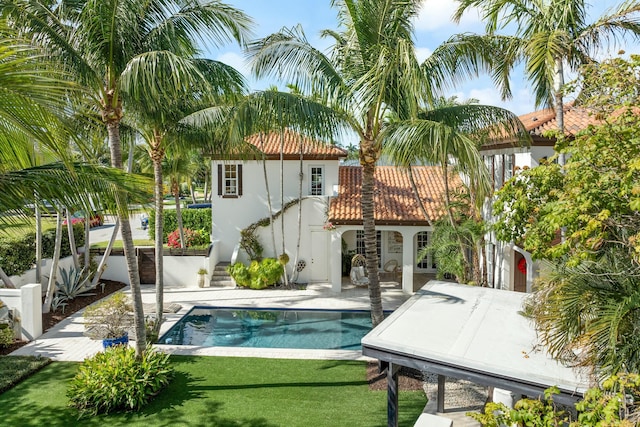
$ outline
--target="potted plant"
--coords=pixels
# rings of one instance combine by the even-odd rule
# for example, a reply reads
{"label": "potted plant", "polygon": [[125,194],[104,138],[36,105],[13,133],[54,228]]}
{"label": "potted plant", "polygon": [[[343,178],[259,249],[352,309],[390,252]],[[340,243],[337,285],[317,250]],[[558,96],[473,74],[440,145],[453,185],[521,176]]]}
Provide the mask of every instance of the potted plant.
{"label": "potted plant", "polygon": [[198,287],[203,288],[205,284],[206,278],[208,273],[207,269],[203,268],[200,268],[197,272],[198,277],[197,281]]}
{"label": "potted plant", "polygon": [[123,292],[117,292],[105,299],[97,303],[86,308],[84,313],[85,327],[85,334],[91,338],[96,339],[102,339],[103,345],[105,349],[111,346],[128,343],[128,330],[133,326],[133,310],[130,302]]}

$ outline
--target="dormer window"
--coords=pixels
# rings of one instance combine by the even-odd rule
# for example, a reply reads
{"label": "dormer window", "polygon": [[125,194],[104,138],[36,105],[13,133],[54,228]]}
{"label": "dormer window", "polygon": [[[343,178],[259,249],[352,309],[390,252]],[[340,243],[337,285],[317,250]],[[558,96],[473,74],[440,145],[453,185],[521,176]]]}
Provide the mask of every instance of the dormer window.
{"label": "dormer window", "polygon": [[226,165],[218,164],[218,195],[224,197],[238,197],[242,195],[242,164],[224,164]]}
{"label": "dormer window", "polygon": [[310,195],[315,196],[319,196],[324,195],[324,181],[323,166],[312,166],[310,174],[311,178],[310,183]]}

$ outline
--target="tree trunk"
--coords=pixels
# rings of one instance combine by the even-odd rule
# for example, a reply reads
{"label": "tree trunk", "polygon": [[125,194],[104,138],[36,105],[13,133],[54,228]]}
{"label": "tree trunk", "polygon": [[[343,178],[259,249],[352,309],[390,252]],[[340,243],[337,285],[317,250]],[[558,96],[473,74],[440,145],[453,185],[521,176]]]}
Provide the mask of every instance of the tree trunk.
{"label": "tree trunk", "polygon": [[[72,220],[69,209],[67,207],[66,209],[67,227],[67,231],[70,249],[71,254],[74,268],[77,270],[80,268],[79,257],[78,259],[77,251],[74,234]],[[85,218],[85,223],[88,223],[88,218]]]}
{"label": "tree trunk", "polygon": [[84,226],[84,248],[83,265],[85,273],[85,277],[89,278],[90,272],[90,232],[90,221],[85,221]]}
{"label": "tree trunk", "polygon": [[270,226],[272,241],[274,257],[277,257],[277,248],[276,244],[274,223],[273,212],[271,203],[270,190],[268,180],[267,170],[266,165],[266,157],[264,153],[264,146],[263,135],[261,131],[260,136],[260,141],[261,147],[263,154],[262,165],[263,163],[263,172],[265,183],[266,192],[269,214],[270,222]]}
{"label": "tree trunk", "polygon": [[[285,246],[285,234],[284,215],[285,217],[284,208],[284,129],[280,129],[280,203],[280,212],[281,230],[282,248],[281,255],[285,255],[286,251]],[[285,288],[288,287],[288,278],[286,268],[287,267],[286,263],[283,263],[283,279]]]}
{"label": "tree trunk", "polygon": [[412,186],[413,192],[415,196],[421,211],[423,214],[426,221],[432,224],[431,218],[429,216],[427,212],[423,202],[419,195],[418,191],[412,171],[412,166],[410,165],[408,169],[408,174],[411,186]]}
{"label": "tree trunk", "polygon": [[298,207],[297,230],[297,236],[296,251],[293,264],[292,265],[292,270],[291,281],[297,280],[299,273],[297,269],[297,264],[299,259],[299,255],[301,242],[301,235],[302,203],[303,181],[303,149],[302,138],[300,135],[299,140],[299,149],[300,153],[299,162],[299,188]]}
{"label": "tree trunk", "polygon": [[[564,81],[563,62],[561,57],[555,59],[553,90],[554,90],[554,105],[559,134],[559,138],[564,138],[564,126],[563,91]],[[565,157],[564,153],[560,153],[558,159],[558,163],[561,167],[565,165]]]}
{"label": "tree trunk", "polygon": [[62,233],[62,221],[61,214],[57,212],[56,219],[56,233],[54,251],[46,295],[42,310],[43,313],[49,313],[51,308],[52,301],[55,293],[56,287],[57,270],[61,253]]}
{"label": "tree trunk", "polygon": [[369,293],[371,308],[372,325],[375,327],[383,321],[384,317],[378,271],[377,236],[375,225],[374,206],[375,163],[377,159],[376,150],[374,146],[374,141],[363,139],[360,144],[360,161],[362,165],[362,177],[361,200],[363,223],[366,264],[369,281]]}
{"label": "tree trunk", "polygon": [[7,288],[15,289],[15,286],[8,275],[5,273],[1,266],[0,267],[0,280],[2,280]]}
{"label": "tree trunk", "polygon": [[176,208],[176,216],[178,228],[180,244],[181,248],[185,248],[186,246],[184,234],[184,227],[181,212],[180,191],[178,182],[174,179],[172,182],[172,192],[174,195],[175,204]]}
{"label": "tree trunk", "polygon": [[39,206],[35,203],[35,216],[36,222],[35,226],[36,230],[36,237],[35,242],[36,248],[36,282],[41,284],[42,280],[42,221],[41,212]]}
{"label": "tree trunk", "polygon": [[[163,186],[162,163],[164,155],[164,151],[161,147],[162,141],[162,135],[158,132],[154,131],[154,140],[151,149],[151,155],[153,164],[154,176],[155,216],[155,280],[156,302],[156,320],[153,326],[154,335],[158,335],[163,319],[163,294],[164,290],[163,277]],[[180,242],[184,245],[184,240]]]}
{"label": "tree trunk", "polygon": [[[139,273],[131,229],[127,199],[125,194],[118,192],[116,195],[118,214],[121,226],[121,234],[129,277],[134,315],[134,326],[136,338],[135,344],[136,356],[140,360],[146,347],[146,335],[144,314],[141,293]],[[122,169],[122,157],[121,144],[119,130],[119,123],[121,116],[121,112],[108,110],[103,112],[103,117],[107,125],[108,137],[109,141],[112,167]],[[111,110],[112,100],[108,99],[103,103]],[[113,96],[109,91],[109,97]]]}
{"label": "tree trunk", "polygon": [[450,201],[450,192],[448,176],[448,164],[446,158],[443,161],[443,178],[445,198],[445,205],[451,226],[455,232],[456,238],[457,239],[463,262],[462,277],[458,278],[458,283],[468,283],[469,274],[471,262],[468,258],[467,250],[458,232],[458,227],[456,223]]}

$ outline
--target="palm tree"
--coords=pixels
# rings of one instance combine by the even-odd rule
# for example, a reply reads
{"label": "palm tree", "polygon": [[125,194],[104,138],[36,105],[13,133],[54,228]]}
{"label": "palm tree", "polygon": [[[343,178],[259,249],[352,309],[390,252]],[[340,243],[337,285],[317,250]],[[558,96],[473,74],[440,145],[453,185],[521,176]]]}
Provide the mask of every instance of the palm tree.
{"label": "palm tree", "polygon": [[[141,88],[135,76],[141,73],[149,74],[151,78],[148,81],[155,85],[161,79],[154,79],[153,75],[159,71],[155,66],[145,72],[143,61],[134,61],[130,67],[132,71],[123,77],[123,88],[130,89],[131,100],[129,104],[132,108],[135,119],[147,145],[147,150],[152,161],[155,186],[155,219],[156,319],[154,332],[158,333],[162,321],[163,297],[163,161],[167,150],[184,151],[198,144],[202,138],[195,138],[180,124],[180,120],[189,114],[213,103],[232,101],[239,94],[244,91],[244,79],[233,67],[216,61],[185,58],[174,58],[182,64],[182,79],[170,97],[164,97],[165,88]],[[178,185],[179,171],[172,168],[186,163],[191,166],[188,155],[182,154],[169,159],[168,163],[171,167],[172,191],[175,195],[181,246],[184,247],[184,234],[180,209],[179,190]],[[184,174],[190,178],[191,174]]]}
{"label": "palm tree", "polygon": [[[88,1],[55,3],[35,1],[7,6],[5,11],[16,16],[15,20],[34,36],[33,41],[41,43],[62,60],[86,90],[93,109],[98,112],[107,130],[112,166],[122,170],[122,152],[120,138],[120,124],[124,115],[123,77],[135,70],[141,72],[130,79],[141,90],[158,91],[168,98],[183,74],[179,57],[190,57],[196,53],[196,40],[209,39],[215,42],[236,40],[241,42],[247,33],[250,22],[244,13],[217,1],[197,3],[185,0],[152,0],[148,2],[133,0]],[[146,345],[144,317],[138,272],[126,198],[123,193],[118,199],[118,214],[133,300],[136,341],[136,355],[140,357]],[[146,72],[154,67],[163,72],[161,76]],[[222,27],[230,31],[219,31]]]}
{"label": "palm tree", "polygon": [[[515,65],[524,62],[526,76],[534,85],[536,106],[551,106],[555,109],[560,139],[564,134],[564,119],[563,90],[566,66],[575,73],[585,64],[595,62],[594,58],[600,48],[609,46],[611,41],[616,42],[620,36],[630,35],[637,39],[640,34],[640,0],[626,0],[590,24],[587,19],[588,3],[582,0],[461,0],[453,19],[458,21],[466,10],[473,7],[481,11],[486,22],[486,36],[464,36],[458,39],[460,53],[475,55],[473,51],[474,46],[493,46],[492,50],[498,57],[495,63],[494,77],[504,84],[503,96],[509,96],[508,75]],[[511,36],[497,35],[496,31],[506,28],[512,24],[516,25],[515,35]],[[564,165],[564,156],[560,155],[559,162]]]}
{"label": "palm tree", "polygon": [[440,56],[451,52],[450,46],[442,47],[421,65],[415,57],[413,38],[413,22],[422,3],[418,0],[409,1],[387,0],[334,0],[332,4],[337,7],[340,31],[325,31],[324,35],[333,38],[335,42],[330,56],[324,54],[309,44],[300,28],[286,29],[251,44],[249,52],[252,59],[254,72],[257,76],[272,75],[282,77],[308,93],[318,93],[330,106],[343,115],[350,128],[359,137],[359,158],[363,171],[361,204],[362,208],[365,249],[373,326],[379,324],[383,318],[382,303],[379,283],[373,196],[375,168],[386,140],[383,131],[389,115],[404,120],[415,118],[421,106],[429,105],[447,82],[475,74],[488,65],[482,58],[462,68],[457,68],[457,63],[441,60]]}
{"label": "palm tree", "polygon": [[[450,194],[449,176],[452,164],[458,172],[467,177],[467,187],[475,194],[473,199],[482,203],[490,190],[488,172],[478,150],[486,135],[501,133],[523,142],[528,140],[528,133],[514,114],[501,108],[468,103],[460,104],[454,99],[445,100],[441,98],[435,102],[433,109],[425,109],[419,113],[417,119],[391,122],[385,130],[385,152],[393,163],[409,170],[412,164],[419,162],[441,165],[443,171],[445,206],[450,227],[455,231],[458,226],[458,219],[453,209]],[[479,280],[479,270],[472,268],[472,260],[468,258],[467,244],[458,238],[459,250],[464,265],[458,278],[461,283],[468,283],[469,273],[474,272],[474,281]],[[472,212],[480,211],[478,206],[470,206]],[[471,215],[474,219],[480,215]]]}

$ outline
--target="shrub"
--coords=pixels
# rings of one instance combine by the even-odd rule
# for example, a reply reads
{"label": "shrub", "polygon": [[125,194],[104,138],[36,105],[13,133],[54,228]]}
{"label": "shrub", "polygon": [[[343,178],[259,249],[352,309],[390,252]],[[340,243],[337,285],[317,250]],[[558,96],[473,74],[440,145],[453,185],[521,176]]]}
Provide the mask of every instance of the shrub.
{"label": "shrub", "polygon": [[[187,209],[181,210],[181,214],[183,221],[184,228],[188,228],[194,230],[204,230],[207,236],[205,244],[209,242],[209,236],[212,230],[211,216],[212,212],[211,208],[203,209]],[[175,210],[166,210],[163,214],[163,243],[168,243],[168,235],[174,230],[178,228],[177,218]],[[155,237],[154,233],[155,227],[155,210],[149,213],[149,237],[153,240]]]}
{"label": "shrub", "polygon": [[169,384],[173,376],[173,370],[170,365],[169,355],[155,351],[149,347],[143,352],[141,361],[136,359],[134,349],[127,346],[114,346],[85,360],[80,366],[78,372],[71,382],[67,395],[70,401],[70,406],[77,408],[82,416],[126,410],[136,411],[142,408],[156,395]]}
{"label": "shrub", "polygon": [[109,297],[101,301],[86,308],[84,312],[86,335],[93,339],[118,338],[122,337],[133,324],[133,310],[130,302],[125,294],[121,292],[116,292]]}
{"label": "shrub", "polygon": [[284,271],[283,265],[274,258],[265,258],[260,262],[253,260],[248,268],[244,264],[238,263],[229,266],[227,270],[231,276],[236,282],[237,285],[254,289],[263,289],[271,285],[275,284],[282,275]]}
{"label": "shrub", "polygon": [[2,323],[0,326],[0,347],[6,347],[10,345],[14,342],[14,333],[13,329],[10,324]]}
{"label": "shrub", "polygon": [[[184,231],[185,247],[197,246],[201,246],[209,244],[209,237],[208,233],[204,230],[193,230],[185,228]],[[168,246],[172,248],[180,248],[179,230],[177,229],[168,235]]]}
{"label": "shrub", "polygon": [[90,276],[85,275],[86,269],[76,269],[70,266],[69,270],[60,267],[60,274],[61,282],[56,281],[56,288],[58,296],[63,300],[71,300],[78,296],[91,291],[95,289],[91,287]]}

